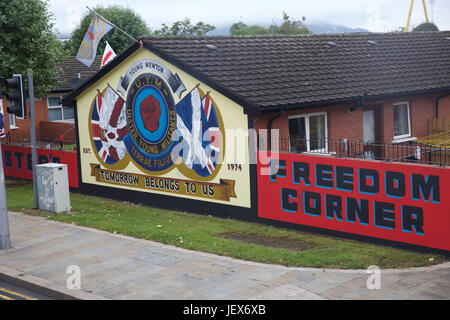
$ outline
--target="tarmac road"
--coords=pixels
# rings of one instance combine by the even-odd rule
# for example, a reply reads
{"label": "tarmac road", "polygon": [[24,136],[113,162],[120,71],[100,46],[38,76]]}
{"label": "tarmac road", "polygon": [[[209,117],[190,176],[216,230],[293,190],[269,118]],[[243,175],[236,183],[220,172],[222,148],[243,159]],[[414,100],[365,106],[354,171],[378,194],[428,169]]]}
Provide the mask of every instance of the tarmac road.
{"label": "tarmac road", "polygon": [[21,287],[16,285],[0,279],[0,300],[54,300],[49,297],[29,289]]}

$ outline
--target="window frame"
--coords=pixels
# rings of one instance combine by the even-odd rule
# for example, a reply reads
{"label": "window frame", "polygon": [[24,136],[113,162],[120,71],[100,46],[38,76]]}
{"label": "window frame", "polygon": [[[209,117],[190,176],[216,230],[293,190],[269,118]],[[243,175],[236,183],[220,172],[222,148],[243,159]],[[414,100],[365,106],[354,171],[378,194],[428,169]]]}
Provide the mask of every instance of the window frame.
{"label": "window frame", "polygon": [[[323,111],[319,112],[314,112],[310,113],[298,114],[288,116],[288,130],[289,128],[289,120],[294,119],[301,118],[305,118],[306,145],[307,146],[306,151],[302,151],[305,153],[328,153],[328,124],[327,113],[326,111]],[[315,149],[311,150],[310,139],[310,122],[309,118],[312,116],[317,116],[319,115],[324,115],[324,120],[325,134],[324,143],[325,147],[320,149]],[[288,139],[289,141],[289,150],[291,150],[290,139]],[[290,132],[289,135],[290,137]]]}
{"label": "window frame", "polygon": [[[59,120],[50,120],[48,116],[48,121],[55,122],[74,122],[74,118],[69,119],[65,119],[64,116],[64,109],[71,109],[68,107],[63,107],[62,102],[63,97],[61,96],[48,96],[47,99],[47,106],[48,110],[55,109],[60,109],[61,111],[61,119]],[[58,106],[50,106],[49,101],[50,98],[59,98],[61,104]]]}
{"label": "window frame", "polygon": [[[410,138],[412,135],[411,125],[411,121],[410,106],[409,101],[402,101],[400,102],[395,102],[393,105],[393,134],[394,140],[398,140],[406,138]],[[395,132],[395,107],[400,105],[406,105],[407,107],[407,114],[408,132],[407,134],[397,135],[396,137]]]}
{"label": "window frame", "polygon": [[15,114],[12,114],[8,113],[9,123],[9,129],[12,130],[18,129],[17,123],[16,120],[17,120]]}

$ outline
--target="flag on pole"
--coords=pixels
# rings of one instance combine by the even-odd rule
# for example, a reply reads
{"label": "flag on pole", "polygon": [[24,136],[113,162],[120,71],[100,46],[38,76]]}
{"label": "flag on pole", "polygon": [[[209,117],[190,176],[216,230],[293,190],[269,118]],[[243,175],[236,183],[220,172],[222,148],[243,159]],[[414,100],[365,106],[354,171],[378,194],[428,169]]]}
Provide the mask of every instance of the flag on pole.
{"label": "flag on pole", "polygon": [[76,57],[77,59],[88,67],[91,66],[96,56],[97,47],[99,42],[105,34],[115,27],[115,26],[107,22],[95,13],[93,19],[84,37]]}
{"label": "flag on pole", "polygon": [[116,55],[114,51],[111,47],[107,41],[104,53],[102,59],[100,68],[101,68],[111,61]]}

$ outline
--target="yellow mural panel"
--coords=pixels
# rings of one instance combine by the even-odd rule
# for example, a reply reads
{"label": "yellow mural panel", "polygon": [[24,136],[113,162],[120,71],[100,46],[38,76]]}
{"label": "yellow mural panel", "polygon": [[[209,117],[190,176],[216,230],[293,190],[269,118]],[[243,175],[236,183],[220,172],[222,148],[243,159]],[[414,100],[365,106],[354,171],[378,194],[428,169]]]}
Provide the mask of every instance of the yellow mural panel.
{"label": "yellow mural panel", "polygon": [[81,180],[85,183],[199,200],[250,208],[250,175],[247,138],[248,120],[243,111],[243,107],[149,51],[142,47],[76,98],[80,146]]}

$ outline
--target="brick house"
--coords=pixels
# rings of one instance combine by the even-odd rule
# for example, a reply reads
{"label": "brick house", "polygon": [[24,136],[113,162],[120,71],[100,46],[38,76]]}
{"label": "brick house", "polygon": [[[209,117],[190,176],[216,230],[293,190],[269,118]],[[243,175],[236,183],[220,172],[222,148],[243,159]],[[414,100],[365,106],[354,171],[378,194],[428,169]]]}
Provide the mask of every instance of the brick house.
{"label": "brick house", "polygon": [[287,36],[181,37],[145,37],[145,43],[162,56],[174,61],[222,88],[222,93],[232,96],[246,107],[246,113],[254,114],[253,124],[255,129],[280,129],[280,149],[295,151],[315,151],[328,150],[326,144],[330,141],[355,141],[394,144],[405,143],[428,134],[427,119],[440,117],[450,118],[450,32],[417,32],[411,33],[383,33]]}
{"label": "brick house", "polygon": [[[62,107],[62,99],[71,91],[98,71],[102,57],[98,56],[95,60],[92,66],[88,68],[74,57],[68,57],[63,60],[60,65],[62,72],[57,86],[45,97],[41,99],[35,99],[36,134],[38,139],[47,143],[54,140],[58,140],[61,135],[64,135],[64,141],[75,142],[74,119],[74,112],[72,107]],[[30,118],[24,119],[18,119],[13,115],[9,115],[7,111],[7,102],[4,98],[3,103],[6,137],[4,142],[21,143],[25,143],[29,142],[30,132]],[[29,110],[29,101],[28,103],[28,112]]]}

